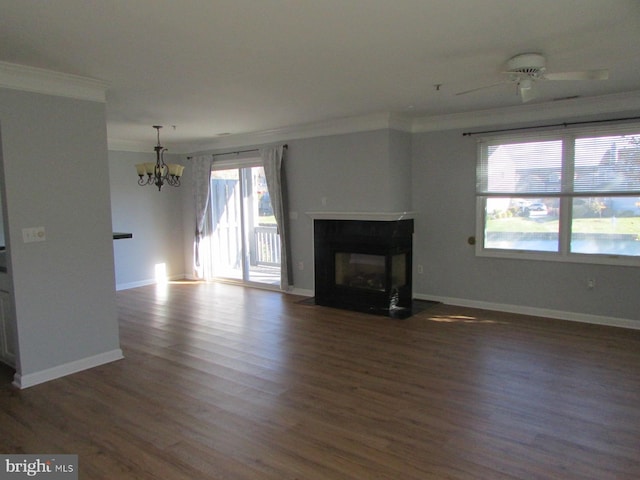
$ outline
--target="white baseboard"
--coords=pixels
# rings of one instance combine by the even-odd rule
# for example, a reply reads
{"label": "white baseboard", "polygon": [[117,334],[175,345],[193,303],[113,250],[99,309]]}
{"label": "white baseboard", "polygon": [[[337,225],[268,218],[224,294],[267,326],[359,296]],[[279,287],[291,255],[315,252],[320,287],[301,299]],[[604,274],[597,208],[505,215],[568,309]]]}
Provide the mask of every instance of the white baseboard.
{"label": "white baseboard", "polygon": [[[125,290],[144,286],[153,285],[157,283],[156,279],[152,278],[134,282],[116,284],[116,291]],[[181,280],[188,279],[187,275],[181,274],[179,275],[175,275],[168,278],[169,281]]]}
{"label": "white baseboard", "polygon": [[144,286],[151,285],[156,283],[155,279],[150,279],[146,280],[126,283],[116,284],[116,291],[125,290]]}
{"label": "white baseboard", "polygon": [[420,300],[438,301],[445,304],[465,307],[535,316],[544,317],[577,322],[633,329],[640,329],[640,321],[629,319],[563,311],[541,308],[481,301],[450,297],[446,297],[414,293],[413,298]]}
{"label": "white baseboard", "polygon": [[314,295],[314,290],[298,288],[296,288],[295,287],[285,293],[302,296],[309,297],[313,297]]}
{"label": "white baseboard", "polygon": [[37,372],[24,375],[16,373],[14,377],[13,385],[18,388],[23,389],[65,376],[108,363],[119,360],[124,358],[123,354],[121,349],[114,349],[114,350],[61,365]]}

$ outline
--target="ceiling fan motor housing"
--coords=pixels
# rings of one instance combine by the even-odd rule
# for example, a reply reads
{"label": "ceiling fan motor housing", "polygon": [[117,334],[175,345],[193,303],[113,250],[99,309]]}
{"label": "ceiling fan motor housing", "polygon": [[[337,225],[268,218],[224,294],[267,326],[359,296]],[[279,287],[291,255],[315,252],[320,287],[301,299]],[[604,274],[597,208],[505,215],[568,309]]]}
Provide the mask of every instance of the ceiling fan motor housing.
{"label": "ceiling fan motor housing", "polygon": [[508,73],[520,75],[524,75],[536,79],[541,77],[545,70],[545,65],[546,65],[544,56],[534,53],[528,53],[526,54],[522,54],[511,58],[507,63],[507,67]]}

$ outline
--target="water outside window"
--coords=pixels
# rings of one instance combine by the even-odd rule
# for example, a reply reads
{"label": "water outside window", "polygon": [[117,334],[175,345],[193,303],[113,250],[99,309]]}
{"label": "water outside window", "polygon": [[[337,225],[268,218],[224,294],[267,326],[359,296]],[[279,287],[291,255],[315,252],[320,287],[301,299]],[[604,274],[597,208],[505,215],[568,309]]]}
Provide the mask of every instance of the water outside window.
{"label": "water outside window", "polygon": [[488,249],[539,252],[561,252],[563,248],[571,254],[640,257],[640,135],[614,135],[607,136],[576,138],[571,144],[570,155],[566,153],[560,140],[529,142],[489,146],[486,151],[486,160],[481,161],[480,191],[483,195],[484,248]]}
{"label": "water outside window", "polygon": [[640,184],[640,137],[636,136],[615,135],[599,137],[576,139],[575,147],[574,189],[581,193],[598,192],[599,194],[574,198],[572,202],[571,243],[570,248],[572,253],[640,256],[640,198],[637,194]]}
{"label": "water outside window", "polygon": [[494,197],[486,199],[485,228],[485,248],[554,252],[559,250],[559,205],[560,199],[556,197],[526,198],[502,197]]}

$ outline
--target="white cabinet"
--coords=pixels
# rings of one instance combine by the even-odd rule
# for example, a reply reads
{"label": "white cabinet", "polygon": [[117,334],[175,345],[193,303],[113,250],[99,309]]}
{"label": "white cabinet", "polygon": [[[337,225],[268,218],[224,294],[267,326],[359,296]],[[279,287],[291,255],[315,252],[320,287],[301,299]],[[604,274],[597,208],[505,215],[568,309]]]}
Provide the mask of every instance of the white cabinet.
{"label": "white cabinet", "polygon": [[0,291],[0,361],[9,365],[15,368],[15,321],[13,317],[12,301],[10,292]]}

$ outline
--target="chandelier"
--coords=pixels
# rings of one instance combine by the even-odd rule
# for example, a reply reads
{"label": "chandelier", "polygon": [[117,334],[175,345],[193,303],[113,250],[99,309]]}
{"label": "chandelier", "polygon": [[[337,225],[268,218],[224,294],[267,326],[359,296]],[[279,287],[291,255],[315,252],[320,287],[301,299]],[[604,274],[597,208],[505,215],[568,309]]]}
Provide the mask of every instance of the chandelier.
{"label": "chandelier", "polygon": [[157,144],[154,148],[156,155],[156,163],[148,162],[135,165],[139,179],[137,184],[141,186],[150,185],[157,185],[159,192],[164,184],[175,187],[180,186],[180,178],[184,170],[184,166],[177,164],[167,164],[164,162],[163,153],[168,150],[160,145],[160,130],[163,126],[153,126],[157,131]]}

